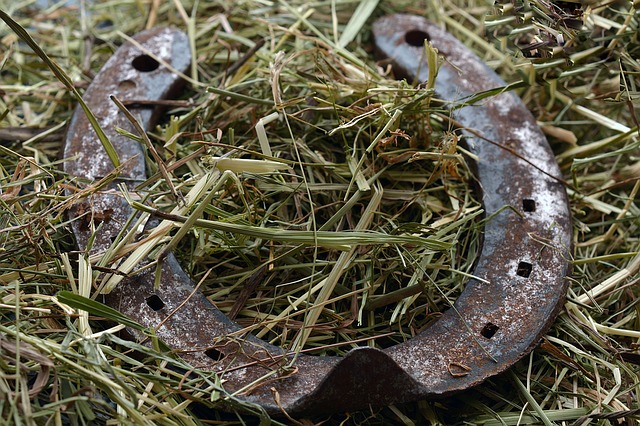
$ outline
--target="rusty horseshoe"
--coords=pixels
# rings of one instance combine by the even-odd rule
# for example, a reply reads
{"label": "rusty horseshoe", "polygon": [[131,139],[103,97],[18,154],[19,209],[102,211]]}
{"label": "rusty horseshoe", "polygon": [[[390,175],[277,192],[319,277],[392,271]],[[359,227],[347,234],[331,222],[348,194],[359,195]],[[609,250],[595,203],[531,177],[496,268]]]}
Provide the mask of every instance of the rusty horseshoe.
{"label": "rusty horseshoe", "polygon": [[[565,295],[572,240],[572,230],[567,197],[558,165],[533,116],[515,94],[507,92],[471,103],[471,95],[506,84],[475,55],[451,35],[421,17],[405,15],[385,16],[373,25],[377,52],[391,61],[397,75],[425,81],[428,75],[427,62],[421,60],[425,38],[445,57],[438,74],[434,91],[450,108],[452,116],[461,126],[467,148],[478,158],[475,170],[486,218],[483,244],[473,275],[459,299],[432,326],[407,342],[383,350],[365,347],[351,350],[343,357],[300,355],[295,361],[295,370],[284,368],[292,358],[281,349],[249,335],[220,344],[224,337],[239,332],[240,326],[227,318],[199,292],[171,254],[163,260],[161,285],[155,290],[153,268],[125,278],[106,298],[106,303],[148,328],[157,328],[157,336],[195,367],[219,373],[225,379],[225,390],[272,413],[310,414],[354,410],[446,394],[465,389],[503,371],[531,351],[555,319]],[[185,72],[191,61],[187,36],[175,29],[152,29],[135,36],[135,43],[125,43],[103,67],[83,96],[117,151],[122,165],[116,182],[77,203],[70,212],[72,228],[81,250],[86,250],[91,237],[93,253],[107,249],[134,212],[115,187],[117,182],[132,188],[146,179],[144,156],[141,146],[116,131],[117,127],[135,133],[129,122],[109,99],[109,95],[153,101],[170,97],[182,81],[175,71]],[[64,171],[69,175],[90,182],[108,175],[114,169],[84,113],[78,108],[71,121],[66,142]],[[152,108],[139,108],[134,110],[140,123],[149,130],[155,119]],[[99,232],[91,236],[91,221],[102,224]],[[279,395],[279,402],[274,401],[273,387]],[[135,337],[142,338],[141,333],[131,330]],[[251,385],[252,392],[241,392]],[[262,385],[259,379],[269,377]]]}

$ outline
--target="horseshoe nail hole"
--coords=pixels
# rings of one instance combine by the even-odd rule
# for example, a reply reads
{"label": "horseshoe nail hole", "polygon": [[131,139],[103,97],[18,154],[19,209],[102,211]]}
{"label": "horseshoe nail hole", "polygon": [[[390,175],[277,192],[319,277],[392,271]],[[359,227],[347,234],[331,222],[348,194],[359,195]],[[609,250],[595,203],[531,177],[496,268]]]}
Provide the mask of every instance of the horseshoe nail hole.
{"label": "horseshoe nail hole", "polygon": [[137,70],[143,72],[150,72],[155,70],[159,67],[159,63],[155,59],[148,55],[140,55],[132,60],[132,66]]}
{"label": "horseshoe nail hole", "polygon": [[118,83],[118,88],[124,90],[130,90],[135,89],[136,85],[136,84],[134,81],[130,80],[124,80]]}
{"label": "horseshoe nail hole", "polygon": [[429,40],[430,36],[426,32],[419,30],[412,30],[405,33],[405,41],[410,45],[416,47],[423,47],[426,40]]}
{"label": "horseshoe nail hole", "polygon": [[496,333],[499,329],[499,327],[491,322],[487,322],[480,332],[482,336],[488,339],[491,339]]}
{"label": "horseshoe nail hole", "polygon": [[527,278],[531,275],[533,265],[530,263],[522,261],[523,262],[519,262],[516,273],[518,274],[516,275],[526,278]]}
{"label": "horseshoe nail hole", "polygon": [[536,204],[535,200],[531,199],[525,199],[527,198],[523,199],[523,210],[526,212],[535,212],[536,210]]}
{"label": "horseshoe nail hole", "polygon": [[156,295],[152,295],[145,300],[147,304],[152,310],[157,311],[161,310],[165,305],[161,298],[160,297]]}
{"label": "horseshoe nail hole", "polygon": [[206,350],[205,349],[204,353],[206,356],[215,361],[220,361],[226,356],[223,353],[213,348],[210,348]]}

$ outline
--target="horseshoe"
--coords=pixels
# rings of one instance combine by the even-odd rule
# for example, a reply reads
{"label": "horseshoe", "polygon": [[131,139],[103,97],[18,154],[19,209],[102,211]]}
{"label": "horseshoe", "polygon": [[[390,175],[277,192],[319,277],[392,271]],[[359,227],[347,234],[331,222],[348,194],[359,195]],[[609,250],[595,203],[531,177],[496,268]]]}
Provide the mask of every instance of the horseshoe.
{"label": "horseshoe", "polygon": [[[163,260],[160,288],[154,289],[154,272],[147,270],[124,279],[106,298],[106,303],[148,328],[156,329],[158,337],[190,364],[222,375],[225,390],[250,403],[258,404],[271,414],[311,414],[354,410],[436,396],[463,390],[503,371],[532,350],[554,321],[565,295],[572,240],[571,220],[567,197],[556,161],[533,116],[513,93],[507,92],[470,104],[470,95],[506,84],[475,55],[451,35],[421,17],[392,14],[374,23],[375,43],[379,54],[391,60],[397,75],[426,80],[428,73],[426,62],[421,60],[424,39],[428,39],[446,59],[437,73],[435,92],[451,108],[451,115],[461,126],[467,148],[479,159],[474,166],[486,217],[483,244],[473,275],[458,300],[431,327],[404,343],[382,350],[367,347],[350,350],[344,357],[299,355],[295,361],[295,371],[283,367],[293,360],[284,350],[251,336],[226,340],[224,345],[217,344],[226,336],[240,333],[241,327],[223,315],[194,285],[171,253]],[[185,71],[191,62],[187,37],[176,29],[152,29],[135,36],[135,43],[125,43],[105,65],[83,96],[117,151],[122,164],[117,180],[74,206],[70,212],[73,231],[81,250],[87,250],[92,224],[102,226],[93,238],[92,254],[105,250],[122,228],[133,211],[116,189],[117,182],[131,189],[146,178],[143,152],[139,144],[116,132],[116,126],[134,133],[132,126],[109,99],[111,93],[121,98],[157,100],[166,98],[178,88],[180,79],[173,70]],[[91,182],[112,173],[113,167],[82,110],[76,110],[69,127],[65,149],[65,171],[71,176]],[[133,112],[147,130],[154,122],[153,109],[137,108]],[[263,385],[258,380],[269,373],[269,378]],[[132,329],[134,337],[143,338],[142,334]],[[272,388],[280,395],[277,403]]]}

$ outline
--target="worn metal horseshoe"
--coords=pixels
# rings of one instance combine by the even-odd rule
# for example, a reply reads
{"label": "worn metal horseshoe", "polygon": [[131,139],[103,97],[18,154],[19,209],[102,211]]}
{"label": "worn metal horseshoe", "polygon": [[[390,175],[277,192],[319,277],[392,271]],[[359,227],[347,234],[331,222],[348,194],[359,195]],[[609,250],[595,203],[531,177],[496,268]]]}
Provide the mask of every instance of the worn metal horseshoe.
{"label": "worn metal horseshoe", "polygon": [[[503,93],[470,105],[464,104],[472,94],[506,84],[454,37],[421,17],[393,14],[374,23],[375,43],[379,54],[391,60],[397,74],[426,81],[427,65],[421,61],[424,40],[428,38],[445,58],[436,80],[436,94],[453,107],[450,114],[462,125],[468,149],[479,158],[475,167],[487,218],[482,248],[473,276],[452,309],[447,310],[435,324],[411,340],[386,349],[358,348],[341,357],[299,355],[294,370],[282,368],[292,360],[283,350],[251,336],[225,339],[242,328],[227,318],[198,291],[171,254],[164,260],[161,286],[155,291],[153,270],[125,278],[107,297],[105,302],[146,327],[157,329],[157,335],[193,366],[220,373],[229,392],[239,392],[237,397],[259,405],[271,413],[311,414],[361,409],[447,394],[468,388],[510,367],[532,349],[554,321],[565,295],[572,235],[568,201],[553,154],[531,114],[513,93]],[[181,82],[174,70],[185,71],[190,63],[188,37],[174,29],[153,29],[135,36],[136,43],[125,43],[107,63],[87,90],[84,98],[117,150],[123,166],[116,182],[76,204],[71,211],[72,227],[81,250],[86,250],[92,224],[102,223],[90,250],[95,253],[108,248],[133,211],[114,187],[121,182],[132,188],[146,178],[142,147],[116,132],[116,127],[135,131],[107,96],[114,94],[122,98],[158,100],[169,96]],[[97,180],[114,170],[82,110],[76,110],[69,128],[65,149],[65,172],[79,179]],[[151,108],[139,108],[134,111],[142,125],[149,129],[154,119]],[[254,383],[269,373],[269,378],[263,385]],[[273,387],[279,395],[279,405],[274,399]]]}

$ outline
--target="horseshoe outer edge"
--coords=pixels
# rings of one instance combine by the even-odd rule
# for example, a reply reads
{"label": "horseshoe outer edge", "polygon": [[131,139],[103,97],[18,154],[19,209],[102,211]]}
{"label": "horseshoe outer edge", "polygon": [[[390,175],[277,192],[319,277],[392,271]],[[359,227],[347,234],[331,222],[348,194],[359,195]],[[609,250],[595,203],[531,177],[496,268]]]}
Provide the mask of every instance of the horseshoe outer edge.
{"label": "horseshoe outer edge", "polygon": [[[195,367],[220,373],[229,392],[240,392],[236,397],[259,405],[272,414],[310,414],[355,410],[447,394],[469,388],[505,370],[533,349],[554,320],[564,300],[572,241],[571,218],[561,174],[547,142],[529,111],[513,93],[503,93],[472,105],[460,106],[474,93],[506,85],[502,80],[465,46],[448,33],[423,18],[409,15],[390,15],[373,24],[377,53],[391,60],[397,75],[426,80],[428,67],[421,59],[425,37],[447,58],[439,70],[435,90],[439,98],[456,107],[450,111],[454,119],[475,132],[463,131],[467,148],[479,158],[475,167],[486,216],[483,245],[473,275],[455,304],[435,324],[409,341],[383,350],[371,348],[353,349],[343,357],[300,355],[295,363],[296,371],[284,368],[292,358],[281,349],[251,336],[238,337],[241,327],[227,318],[199,292],[171,254],[163,261],[160,288],[154,289],[153,269],[126,278],[106,297],[105,302],[146,327],[156,329],[158,337]],[[86,251],[92,228],[100,225],[91,249],[92,254],[107,249],[133,212],[116,188],[116,183],[124,183],[131,189],[146,179],[144,153],[140,145],[116,132],[117,127],[133,132],[130,124],[109,99],[111,93],[122,99],[165,99],[178,89],[182,80],[161,62],[178,71],[186,71],[191,61],[187,36],[176,29],[153,29],[136,35],[136,44],[126,43],[109,59],[83,96],[116,149],[123,166],[116,182],[78,203],[69,211],[73,230],[80,249]],[[87,183],[109,174],[113,168],[83,112],[77,108],[70,124],[65,147],[65,173]],[[154,110],[147,108],[130,108],[147,130],[154,124]],[[266,383],[241,391],[268,373],[272,374]],[[463,367],[465,374],[452,374],[452,369]],[[280,400],[277,405],[271,387],[277,390]],[[129,330],[136,338],[143,339],[140,332]]]}

